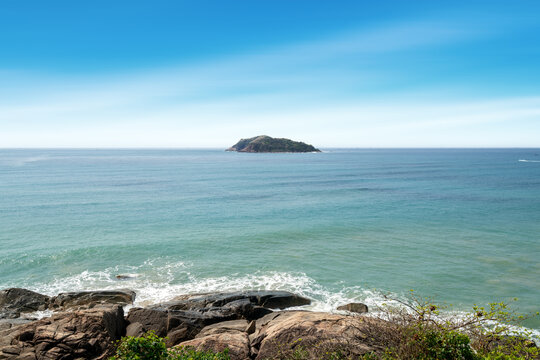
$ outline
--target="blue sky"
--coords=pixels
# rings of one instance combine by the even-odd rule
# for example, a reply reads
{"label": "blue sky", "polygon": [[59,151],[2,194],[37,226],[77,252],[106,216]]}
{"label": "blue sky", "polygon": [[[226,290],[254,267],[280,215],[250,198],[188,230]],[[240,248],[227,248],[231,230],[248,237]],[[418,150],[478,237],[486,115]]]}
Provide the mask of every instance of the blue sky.
{"label": "blue sky", "polygon": [[0,147],[227,147],[241,138],[264,134],[306,141],[320,147],[540,147],[540,1],[276,1],[46,1],[4,0],[0,4]]}

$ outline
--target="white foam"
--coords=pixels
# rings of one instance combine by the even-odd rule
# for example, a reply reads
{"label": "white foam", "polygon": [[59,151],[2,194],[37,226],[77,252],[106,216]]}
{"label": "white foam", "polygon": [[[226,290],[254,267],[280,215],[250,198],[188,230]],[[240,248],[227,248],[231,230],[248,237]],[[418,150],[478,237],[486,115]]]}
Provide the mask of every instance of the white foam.
{"label": "white foam", "polygon": [[0,160],[0,165],[4,165],[16,167],[21,167],[27,164],[36,163],[36,162],[45,161],[50,159],[50,156],[44,155],[42,156],[22,157],[9,157],[1,159]]}
{"label": "white foam", "polygon": [[518,162],[536,163],[540,163],[540,160],[533,160],[519,159]]}
{"label": "white foam", "polygon": [[[198,276],[191,273],[192,265],[182,262],[173,262],[159,258],[148,260],[139,266],[119,266],[108,268],[102,271],[87,271],[67,277],[55,279],[49,283],[33,286],[25,286],[31,289],[52,296],[61,292],[93,290],[109,290],[129,287],[137,293],[135,304],[125,307],[126,311],[133,306],[145,306],[170,300],[179,295],[200,293],[238,291],[247,290],[285,290],[312,299],[312,304],[300,308],[315,311],[341,313],[336,310],[338,306],[352,302],[362,302],[370,308],[370,316],[378,316],[384,314],[378,310],[384,305],[395,307],[404,307],[399,301],[389,299],[384,292],[373,289],[368,289],[358,286],[329,289],[318,283],[312,278],[303,273],[267,272],[260,271],[252,274],[232,274],[227,276],[213,277]],[[467,316],[466,312],[447,312],[440,316],[443,321],[446,316]],[[116,278],[117,273],[132,276],[128,279],[122,281]],[[514,327],[515,333],[525,334],[529,329]],[[406,297],[393,294],[389,296],[405,302]],[[536,340],[540,338],[540,331],[531,331]],[[36,317],[51,316],[46,313],[36,315]]]}
{"label": "white foam", "polygon": [[[359,287],[344,287],[335,292],[327,289],[305,274],[301,273],[271,272],[257,272],[253,274],[235,274],[217,277],[208,277],[198,276],[191,273],[191,265],[183,262],[164,262],[160,258],[148,260],[140,266],[117,266],[98,271],[86,271],[65,277],[56,278],[47,283],[39,284],[24,284],[31,289],[52,296],[62,292],[96,290],[108,290],[128,287],[137,293],[135,305],[144,305],[166,301],[178,295],[209,292],[219,292],[249,290],[286,290],[313,299],[313,303],[307,308],[317,311],[333,311],[338,306],[353,301],[362,301],[370,305],[376,301],[375,293]],[[125,279],[116,278],[118,274],[125,275]]]}
{"label": "white foam", "polygon": [[40,319],[49,317],[53,315],[55,313],[51,310],[41,310],[43,311],[38,311],[27,313],[23,315],[21,315],[25,318],[31,319],[35,319],[40,320]]}

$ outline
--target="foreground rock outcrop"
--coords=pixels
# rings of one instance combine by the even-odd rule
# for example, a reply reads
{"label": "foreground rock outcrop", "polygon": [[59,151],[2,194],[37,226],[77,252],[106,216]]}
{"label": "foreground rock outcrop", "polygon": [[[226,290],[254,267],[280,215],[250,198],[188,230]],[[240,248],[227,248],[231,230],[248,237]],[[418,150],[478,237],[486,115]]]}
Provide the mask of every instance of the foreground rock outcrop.
{"label": "foreground rock outcrop", "polygon": [[65,312],[41,320],[35,321],[0,332],[0,359],[35,359],[39,360],[46,359],[105,359],[114,353],[114,342],[122,337],[125,332],[125,322],[122,307],[117,305],[99,306],[81,311]]}
{"label": "foreground rock outcrop", "polygon": [[297,153],[308,152],[320,152],[320,150],[308,144],[301,142],[293,141],[289,139],[281,138],[274,138],[265,135],[261,135],[253,138],[242,139],[234,145],[227,149],[226,151],[248,152],[253,153],[268,153],[291,152]]}
{"label": "foreground rock outcrop", "polygon": [[252,355],[249,336],[255,329],[250,332],[250,323],[246,320],[237,320],[233,321],[228,321],[208,326],[201,330],[199,334],[192,340],[182,342],[179,346],[189,346],[199,350],[210,350],[216,352],[221,352],[228,348],[231,359],[251,359]]}
{"label": "foreground rock outcrop", "polygon": [[19,317],[21,313],[24,313],[47,309],[50,301],[50,297],[26,289],[18,288],[11,288],[0,291],[0,319],[5,318],[15,318]]}
{"label": "foreground rock outcrop", "polygon": [[191,346],[199,350],[222,351],[228,347],[231,359],[265,359],[294,358],[293,352],[301,353],[310,358],[315,358],[326,352],[340,351],[354,357],[381,350],[381,346],[373,343],[369,338],[367,328],[382,321],[363,317],[339,315],[318,312],[300,311],[282,311],[269,314],[256,321],[254,327],[250,327],[248,321],[229,321],[220,323],[203,328],[193,340],[182,342],[177,346]]}
{"label": "foreground rock outcrop", "polygon": [[180,295],[169,301],[144,307],[132,308],[125,318],[122,305],[133,303],[136,294],[129,290],[100,291],[65,293],[50,297],[22,289],[8,289],[0,292],[0,309],[11,314],[46,309],[55,311],[51,317],[32,321],[23,318],[9,319],[10,323],[2,327],[0,322],[0,359],[105,359],[115,353],[115,342],[123,336],[140,336],[151,330],[161,337],[167,337],[167,346],[189,346],[199,350],[222,351],[227,348],[232,359],[265,359],[289,357],[294,351],[316,349],[334,350],[344,348],[353,356],[376,350],[377,346],[368,344],[364,330],[373,321],[359,316],[337,315],[296,310],[282,311],[288,308],[311,304],[309,299],[285,291],[250,291],[223,293]]}
{"label": "foreground rock outcrop", "polygon": [[249,291],[243,292],[204,294],[199,294],[179,296],[170,301],[145,308],[132,308],[127,317],[129,335],[139,336],[148,331],[153,331],[159,336],[168,336],[167,344],[171,346],[187,340],[193,339],[206,326],[233,320],[253,320],[258,319],[270,313],[275,309],[280,309],[311,304],[310,300],[288,292],[278,291]]}
{"label": "foreground rock outcrop", "polygon": [[50,299],[49,308],[55,309],[62,308],[70,308],[74,307],[79,308],[90,308],[99,304],[113,304],[126,305],[131,304],[134,302],[136,295],[134,291],[127,289],[121,289],[119,290],[85,291],[79,292],[72,292],[62,293]]}

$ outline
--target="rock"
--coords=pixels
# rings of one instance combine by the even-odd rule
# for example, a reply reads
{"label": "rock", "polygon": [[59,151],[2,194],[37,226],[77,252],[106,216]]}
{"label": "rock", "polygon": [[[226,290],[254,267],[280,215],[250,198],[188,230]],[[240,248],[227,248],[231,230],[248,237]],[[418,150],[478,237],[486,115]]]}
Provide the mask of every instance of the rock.
{"label": "rock", "polygon": [[49,318],[36,321],[0,333],[0,358],[37,359],[106,359],[114,353],[114,344],[125,332],[125,325],[122,307],[117,305],[98,306],[94,308],[81,311],[58,313]]}
{"label": "rock", "polygon": [[185,328],[185,338],[181,339],[181,341],[193,339],[205,326],[225,321],[238,319],[238,314],[229,309],[223,308],[208,308],[210,309],[188,310],[168,310],[167,329],[168,333],[180,329]]}
{"label": "rock", "polygon": [[349,311],[350,312],[362,314],[368,312],[368,306],[362,303],[351,303],[337,307],[337,310]]}
{"label": "rock", "polygon": [[180,327],[172,331],[167,334],[166,343],[166,347],[171,347],[182,342],[190,339],[193,337],[188,327]]}
{"label": "rock", "polygon": [[261,135],[256,137],[246,139],[242,139],[234,145],[225,151],[249,152],[254,153],[264,152],[268,153],[285,152],[321,152],[311,145],[283,138],[273,138],[265,135]]}
{"label": "rock", "polygon": [[163,337],[167,335],[167,330],[168,311],[161,309],[133,308],[131,308],[126,318],[126,319],[130,325],[135,323],[139,323],[141,325],[143,333],[153,330],[157,336]]}
{"label": "rock", "polygon": [[304,353],[306,358],[319,358],[327,352],[340,351],[343,355],[355,358],[367,353],[381,350],[380,346],[371,344],[366,335],[366,329],[378,320],[361,317],[355,317],[324,313],[300,311],[286,311],[267,315],[257,321],[257,331],[250,336],[251,342],[251,354],[257,354],[256,359],[290,358],[296,350]]}
{"label": "rock", "polygon": [[223,308],[233,312],[237,314],[242,318],[249,320],[257,319],[273,311],[263,306],[254,305],[249,299],[242,299],[233,301],[224,305]]}
{"label": "rock", "polygon": [[247,326],[244,331],[248,334],[251,334],[255,332],[256,328],[256,322],[257,321],[253,320]]}
{"label": "rock", "polygon": [[203,350],[206,351],[221,352],[228,348],[229,357],[233,360],[241,360],[250,359],[250,352],[249,339],[246,333],[242,331],[232,329],[228,329],[225,331],[216,331],[204,336],[180,343],[179,346],[184,347],[192,347],[199,351]]}
{"label": "rock", "polygon": [[31,312],[39,310],[45,310],[49,304],[50,297],[26,289],[18,288],[11,288],[0,291],[0,318],[13,318],[18,317],[20,312]]}
{"label": "rock", "polygon": [[20,312],[13,310],[5,309],[1,311],[0,312],[0,319],[16,319],[20,317],[21,316]]}
{"label": "rock", "polygon": [[[272,312],[271,308],[284,308],[309,304],[311,300],[283,291],[246,291],[242,292],[184,295],[177,297],[171,301],[154,305],[146,309],[132,309],[127,318],[129,323],[141,323],[144,333],[152,329],[160,336],[166,335],[169,339],[168,343],[174,345],[182,341],[193,339],[204,328],[213,324],[234,320],[254,320],[262,317]],[[243,322],[242,332],[249,323]]]}
{"label": "rock", "polygon": [[133,337],[139,337],[143,335],[146,332],[143,327],[141,323],[137,322],[136,322],[129,324],[126,328],[126,336]]}
{"label": "rock", "polygon": [[185,310],[201,308],[216,307],[221,307],[239,300],[247,301],[253,305],[271,309],[284,309],[290,307],[308,305],[312,302],[308,299],[286,291],[244,291],[240,292],[203,294],[184,295],[177,297],[170,302],[161,304],[171,309],[180,310]]}
{"label": "rock", "polygon": [[118,304],[123,305],[132,304],[136,295],[134,291],[125,289],[119,290],[109,290],[93,291],[73,292],[61,293],[51,299],[51,308],[68,308],[72,307],[85,308],[90,308],[98,304]]}
{"label": "rock", "polygon": [[136,278],[137,277],[136,273],[135,275],[131,274],[118,274],[114,277],[118,280],[128,280]]}
{"label": "rock", "polygon": [[3,330],[10,329],[17,326],[23,325],[32,321],[33,320],[22,318],[16,318],[12,319],[0,319],[0,331]]}
{"label": "rock", "polygon": [[199,334],[197,334],[196,338],[203,337],[208,335],[220,333],[225,332],[232,330],[238,331],[245,332],[249,324],[249,322],[245,320],[233,320],[231,321],[227,321],[210,325],[203,328]]}

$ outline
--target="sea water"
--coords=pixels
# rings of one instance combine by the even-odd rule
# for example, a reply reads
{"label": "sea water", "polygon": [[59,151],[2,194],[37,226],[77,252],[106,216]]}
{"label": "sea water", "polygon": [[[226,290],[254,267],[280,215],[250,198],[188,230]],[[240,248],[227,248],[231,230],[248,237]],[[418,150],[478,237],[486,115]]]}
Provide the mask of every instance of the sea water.
{"label": "sea water", "polygon": [[[252,289],[285,289],[314,299],[311,309],[329,311],[346,302],[361,301],[372,307],[384,301],[384,296],[404,297],[411,288],[418,294],[452,305],[455,311],[465,311],[473,305],[519,298],[515,305],[521,313],[540,311],[540,149],[329,149],[321,153],[289,154],[253,154],[206,150],[20,150],[0,150],[0,288],[23,287],[51,295],[64,291],[127,288],[137,291],[137,304],[144,305],[187,293]],[[532,319],[526,325],[540,330],[540,320]]]}

